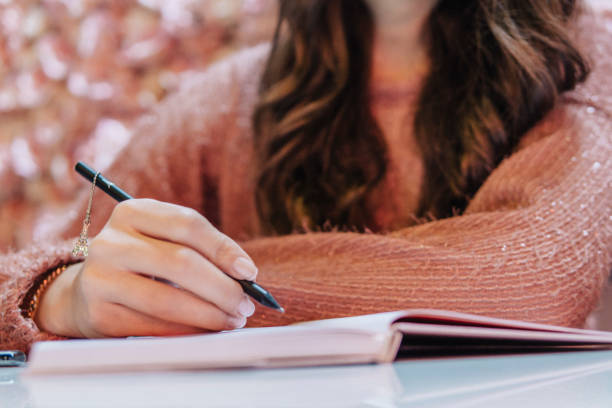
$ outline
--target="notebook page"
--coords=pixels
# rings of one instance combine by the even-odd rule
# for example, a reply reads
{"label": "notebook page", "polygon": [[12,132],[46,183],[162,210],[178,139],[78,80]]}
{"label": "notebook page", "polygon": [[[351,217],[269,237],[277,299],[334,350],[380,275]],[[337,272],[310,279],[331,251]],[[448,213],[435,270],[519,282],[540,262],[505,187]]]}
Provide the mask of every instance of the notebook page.
{"label": "notebook page", "polygon": [[389,323],[397,318],[397,314],[381,314],[342,319],[332,319],[282,327],[250,328],[219,333],[176,337],[82,340],[71,340],[36,343],[31,352],[27,373],[92,372],[189,369],[204,368],[291,366],[389,361],[399,345],[399,337],[389,330]]}

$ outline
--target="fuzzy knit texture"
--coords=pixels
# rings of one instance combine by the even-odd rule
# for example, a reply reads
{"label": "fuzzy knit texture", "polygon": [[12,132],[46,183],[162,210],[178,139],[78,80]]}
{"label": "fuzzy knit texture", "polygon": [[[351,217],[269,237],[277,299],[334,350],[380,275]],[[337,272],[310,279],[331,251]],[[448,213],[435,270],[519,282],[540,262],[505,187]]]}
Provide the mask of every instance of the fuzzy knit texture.
{"label": "fuzzy knit texture", "polygon": [[[390,170],[371,202],[380,229],[371,233],[319,232],[265,238],[259,231],[253,196],[252,133],[250,117],[257,98],[258,79],[269,48],[265,45],[246,50],[185,81],[181,89],[142,119],[133,139],[104,174],[135,197],[150,197],[195,208],[243,246],[260,268],[259,282],[271,291],[288,312],[282,315],[259,307],[247,325],[271,325],[416,307],[437,308],[560,325],[582,326],[597,302],[612,265],[612,45],[610,32],[612,16],[585,15],[581,19],[580,41],[594,68],[587,82],[561,98],[556,108],[524,136],[519,150],[501,163],[491,174],[462,215],[417,225],[411,222],[422,170],[413,142],[405,134],[406,104],[388,95],[375,98],[373,106],[391,149]],[[33,341],[58,338],[39,331],[33,322],[22,317],[19,306],[36,277],[58,265],[76,261],[69,253],[84,214],[89,188],[85,186],[73,209],[59,219],[38,224],[33,245],[0,257],[0,348],[28,350]],[[102,228],[116,203],[99,192],[94,201],[91,231],[93,235]]]}

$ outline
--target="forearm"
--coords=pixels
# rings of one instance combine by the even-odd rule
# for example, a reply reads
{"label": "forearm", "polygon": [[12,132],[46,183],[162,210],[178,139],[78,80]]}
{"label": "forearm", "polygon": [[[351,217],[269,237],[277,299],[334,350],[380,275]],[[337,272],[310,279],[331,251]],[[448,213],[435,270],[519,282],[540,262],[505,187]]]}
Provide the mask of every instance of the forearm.
{"label": "forearm", "polygon": [[0,349],[16,349],[27,351],[33,342],[39,340],[56,339],[60,337],[42,331],[35,325],[34,321],[23,316],[22,309],[24,299],[38,277],[52,270],[57,266],[70,264],[77,261],[71,254],[72,240],[34,244],[16,253],[7,254],[0,257],[0,274],[8,277],[0,286],[0,298],[2,302],[0,309],[1,318],[0,323]]}
{"label": "forearm", "polygon": [[71,289],[74,281],[83,264],[82,262],[77,262],[67,267],[55,280],[47,289],[40,300],[38,311],[33,317],[35,324],[42,331],[70,337],[84,337],[77,329],[71,318],[72,314],[71,311],[73,307]]}
{"label": "forearm", "polygon": [[442,308],[554,324],[580,326],[596,304],[602,287],[612,266],[612,165],[609,135],[612,128],[609,121],[586,120],[583,107],[552,134],[540,137],[535,133],[536,141],[504,162],[495,170],[470,204],[465,214],[399,230],[387,235],[343,233],[322,233],[254,240],[243,245],[260,267],[259,281],[270,289],[287,310],[285,317],[261,309],[249,322],[259,325],[416,307]]}
{"label": "forearm", "polygon": [[564,260],[572,261],[563,251],[543,253],[536,248],[506,249],[491,246],[489,253],[483,250],[472,252],[456,251],[451,248],[430,247],[413,242],[381,236],[358,236],[354,234],[311,234],[303,236],[262,240],[246,247],[260,267],[259,282],[270,290],[287,310],[286,316],[260,309],[248,323],[254,325],[273,324],[409,308],[440,308],[545,323],[580,326],[596,303],[604,278],[601,260],[595,259],[574,260],[574,265],[563,265]]}

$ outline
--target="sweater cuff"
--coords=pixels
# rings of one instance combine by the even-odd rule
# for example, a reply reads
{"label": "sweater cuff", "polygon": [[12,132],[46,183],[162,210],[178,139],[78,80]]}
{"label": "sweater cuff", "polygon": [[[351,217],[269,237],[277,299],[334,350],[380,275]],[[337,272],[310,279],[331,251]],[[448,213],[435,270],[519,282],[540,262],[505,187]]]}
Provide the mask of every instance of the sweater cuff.
{"label": "sweater cuff", "polygon": [[23,316],[20,307],[26,295],[38,277],[59,266],[73,263],[83,260],[71,254],[74,239],[70,240],[33,244],[16,253],[5,255],[0,263],[0,274],[9,277],[0,287],[0,297],[3,301],[0,307],[0,348],[7,349],[21,350],[27,353],[34,342],[38,341],[64,339],[63,337],[40,331],[32,319],[28,319]]}

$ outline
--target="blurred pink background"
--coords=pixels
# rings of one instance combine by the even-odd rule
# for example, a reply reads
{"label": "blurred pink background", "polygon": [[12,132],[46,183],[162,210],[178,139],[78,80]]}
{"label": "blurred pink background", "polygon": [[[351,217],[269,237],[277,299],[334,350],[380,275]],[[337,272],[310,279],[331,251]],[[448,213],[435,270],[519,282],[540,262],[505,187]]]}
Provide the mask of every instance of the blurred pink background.
{"label": "blurred pink background", "polygon": [[210,63],[237,49],[270,39],[276,16],[276,0],[0,0],[0,252],[21,247],[30,240],[31,225],[39,216],[59,216],[84,181],[71,170],[76,160],[83,160],[103,171],[114,156],[130,138],[134,119],[175,89],[181,76],[193,70],[202,70]]}

